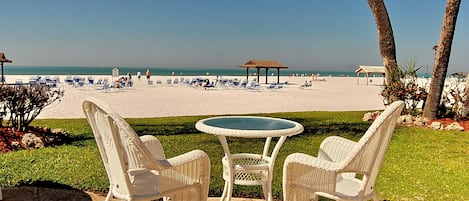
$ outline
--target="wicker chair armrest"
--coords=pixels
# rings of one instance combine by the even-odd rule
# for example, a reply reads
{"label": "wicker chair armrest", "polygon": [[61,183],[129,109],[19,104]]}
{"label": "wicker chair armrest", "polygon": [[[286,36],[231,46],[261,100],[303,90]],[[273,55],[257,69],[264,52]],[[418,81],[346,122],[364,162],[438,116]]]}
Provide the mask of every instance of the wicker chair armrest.
{"label": "wicker chair armrest", "polygon": [[[327,160],[323,160],[319,158],[305,154],[299,153],[292,153],[285,159],[283,173],[283,181],[284,187],[288,188],[296,186],[300,186],[307,189],[315,189],[322,192],[334,192],[336,183],[337,175],[340,173],[342,166],[341,164],[332,162]],[[287,191],[289,189],[283,189]]]}
{"label": "wicker chair armrest", "polygon": [[201,162],[210,166],[210,159],[209,157],[204,151],[200,150],[193,150],[183,154],[167,159],[168,163],[171,164],[172,167],[175,167],[186,164],[187,163],[196,161]]}
{"label": "wicker chair armrest", "polygon": [[164,185],[160,185],[160,189],[164,190],[167,188],[173,188],[179,186],[184,186],[181,184],[190,184],[197,183],[201,185],[201,195],[205,196],[204,200],[208,194],[208,189],[210,181],[210,159],[206,153],[200,150],[194,150],[163,161],[159,161],[159,165],[163,165],[163,169],[160,171],[160,175],[163,180]]}
{"label": "wicker chair armrest", "polygon": [[328,137],[321,143],[320,148],[318,154],[318,158],[334,162],[339,162],[345,159],[346,157],[351,151],[356,144],[357,143],[353,141],[348,139],[336,136],[332,136]]}
{"label": "wicker chair armrest", "polygon": [[[210,169],[211,165],[210,163],[210,159],[206,153],[200,150],[195,150],[188,152],[172,158],[166,160],[168,166],[169,172],[175,171],[190,177],[194,180],[200,180],[209,182],[210,178]],[[165,174],[166,170],[162,170],[162,174]]]}

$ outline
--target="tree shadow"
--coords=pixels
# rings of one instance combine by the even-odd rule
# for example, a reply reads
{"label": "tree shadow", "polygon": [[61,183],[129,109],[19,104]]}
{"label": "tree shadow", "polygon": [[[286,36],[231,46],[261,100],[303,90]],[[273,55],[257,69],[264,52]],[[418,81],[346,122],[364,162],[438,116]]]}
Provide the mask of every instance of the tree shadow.
{"label": "tree shadow", "polygon": [[24,182],[14,187],[4,188],[2,189],[3,197],[3,201],[61,201],[65,200],[70,201],[92,201],[91,196],[85,192],[66,185],[61,184],[51,181],[37,181],[30,183]]}

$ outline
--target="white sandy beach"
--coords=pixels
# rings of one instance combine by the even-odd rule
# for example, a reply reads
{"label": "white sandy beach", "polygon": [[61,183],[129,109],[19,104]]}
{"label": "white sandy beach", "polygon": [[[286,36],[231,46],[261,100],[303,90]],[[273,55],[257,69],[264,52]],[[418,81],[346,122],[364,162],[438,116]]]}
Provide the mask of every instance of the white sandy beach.
{"label": "white sandy beach", "polygon": [[[139,80],[134,76],[134,87],[119,89],[97,90],[98,86],[86,84],[82,87],[76,87],[64,83],[66,76],[60,76],[61,86],[65,91],[61,101],[53,104],[44,109],[38,118],[84,118],[80,103],[87,97],[95,97],[103,100],[118,111],[125,118],[132,118],[178,116],[207,115],[242,114],[305,111],[345,111],[368,110],[384,110],[382,99],[379,94],[381,90],[382,78],[373,78],[373,82],[366,86],[366,78],[360,78],[360,84],[357,84],[357,77],[320,77],[327,81],[312,81],[313,86],[303,89],[298,88],[306,81],[311,80],[311,77],[296,77],[284,76],[280,77],[280,83],[289,82],[280,89],[268,89],[264,87],[259,90],[252,90],[217,87],[206,90],[200,87],[192,87],[181,84],[170,85],[165,83],[167,79],[175,79],[170,76],[152,76],[151,78],[156,84],[156,80],[161,80],[163,84],[149,86],[144,76]],[[9,83],[14,83],[16,79],[21,79],[27,83],[30,76],[24,75],[7,75],[5,80]],[[111,76],[105,76],[93,75],[95,81],[100,78],[107,78],[111,81]],[[227,76],[222,78],[231,79],[237,78],[241,80],[246,78],[242,76]],[[276,82],[277,78],[269,76],[269,82]],[[215,76],[202,76],[213,81],[215,80]],[[265,82],[265,77],[260,77],[261,84]],[[86,74],[80,77],[88,78]],[[193,77],[185,77],[186,80]]]}

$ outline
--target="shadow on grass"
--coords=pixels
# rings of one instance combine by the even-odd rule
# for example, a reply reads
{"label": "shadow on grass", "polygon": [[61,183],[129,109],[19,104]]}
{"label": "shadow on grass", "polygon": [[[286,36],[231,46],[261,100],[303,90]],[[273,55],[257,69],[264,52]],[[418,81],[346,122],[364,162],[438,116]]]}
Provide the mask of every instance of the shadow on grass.
{"label": "shadow on grass", "polygon": [[61,130],[55,131],[47,128],[35,127],[28,127],[25,131],[21,131],[15,130],[9,127],[0,127],[0,153],[5,153],[11,151],[21,150],[26,149],[34,149],[44,147],[53,147],[63,145],[71,144],[80,143],[88,139],[93,139],[93,137],[85,133],[80,135],[72,135],[66,132]]}
{"label": "shadow on grass", "polygon": [[353,136],[361,136],[364,134],[371,124],[370,122],[325,122],[322,120],[315,121],[310,120],[308,121],[304,119],[290,119],[297,122],[303,125],[304,129],[302,135],[341,135],[345,134]]}
{"label": "shadow on grass", "polygon": [[61,201],[65,200],[70,201],[92,201],[92,198],[86,193],[80,190],[72,188],[72,187],[54,182],[50,181],[38,181],[36,182],[21,182],[18,186],[6,188],[2,189],[3,196],[3,200],[8,201]]}
{"label": "shadow on grass", "polygon": [[[290,118],[290,120],[296,121],[304,126],[304,130],[303,134],[308,135],[316,135],[329,134],[338,135],[345,134],[361,136],[368,128],[370,126],[370,122],[328,122],[324,123],[324,120],[313,121],[302,118],[294,119],[296,118]],[[195,127],[195,122],[187,122],[183,123],[179,122],[177,123],[168,123],[156,125],[157,124],[131,124],[132,128],[140,135],[177,135],[188,134],[201,133]]]}
{"label": "shadow on grass", "polygon": [[140,135],[178,135],[185,134],[198,133],[199,131],[195,128],[195,124],[192,122],[189,122],[185,123],[168,123],[163,125],[147,124],[131,124],[132,128]]}

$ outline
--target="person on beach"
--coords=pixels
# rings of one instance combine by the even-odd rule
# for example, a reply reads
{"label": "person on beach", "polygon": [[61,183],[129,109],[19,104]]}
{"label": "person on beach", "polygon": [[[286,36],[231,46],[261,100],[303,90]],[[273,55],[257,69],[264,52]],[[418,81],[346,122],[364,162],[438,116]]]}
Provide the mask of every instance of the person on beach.
{"label": "person on beach", "polygon": [[151,72],[148,68],[146,71],[146,76],[147,80],[149,80],[151,75]]}
{"label": "person on beach", "polygon": [[307,79],[304,84],[299,87],[300,88],[312,87],[312,83],[311,79],[308,83]]}
{"label": "person on beach", "polygon": [[211,84],[210,83],[209,79],[204,80],[204,83],[202,85],[203,87],[207,87]]}
{"label": "person on beach", "polygon": [[130,72],[127,73],[128,80],[131,80],[132,78],[132,76]]}
{"label": "person on beach", "polygon": [[123,77],[119,78],[119,79],[115,81],[114,86],[114,88],[121,88],[125,87],[127,82],[128,82],[128,78],[124,77]]}
{"label": "person on beach", "polygon": [[138,80],[140,80],[141,76],[141,72],[139,71],[138,70],[137,75]]}
{"label": "person on beach", "polygon": [[133,86],[132,75],[129,71],[127,74],[127,86]]}

